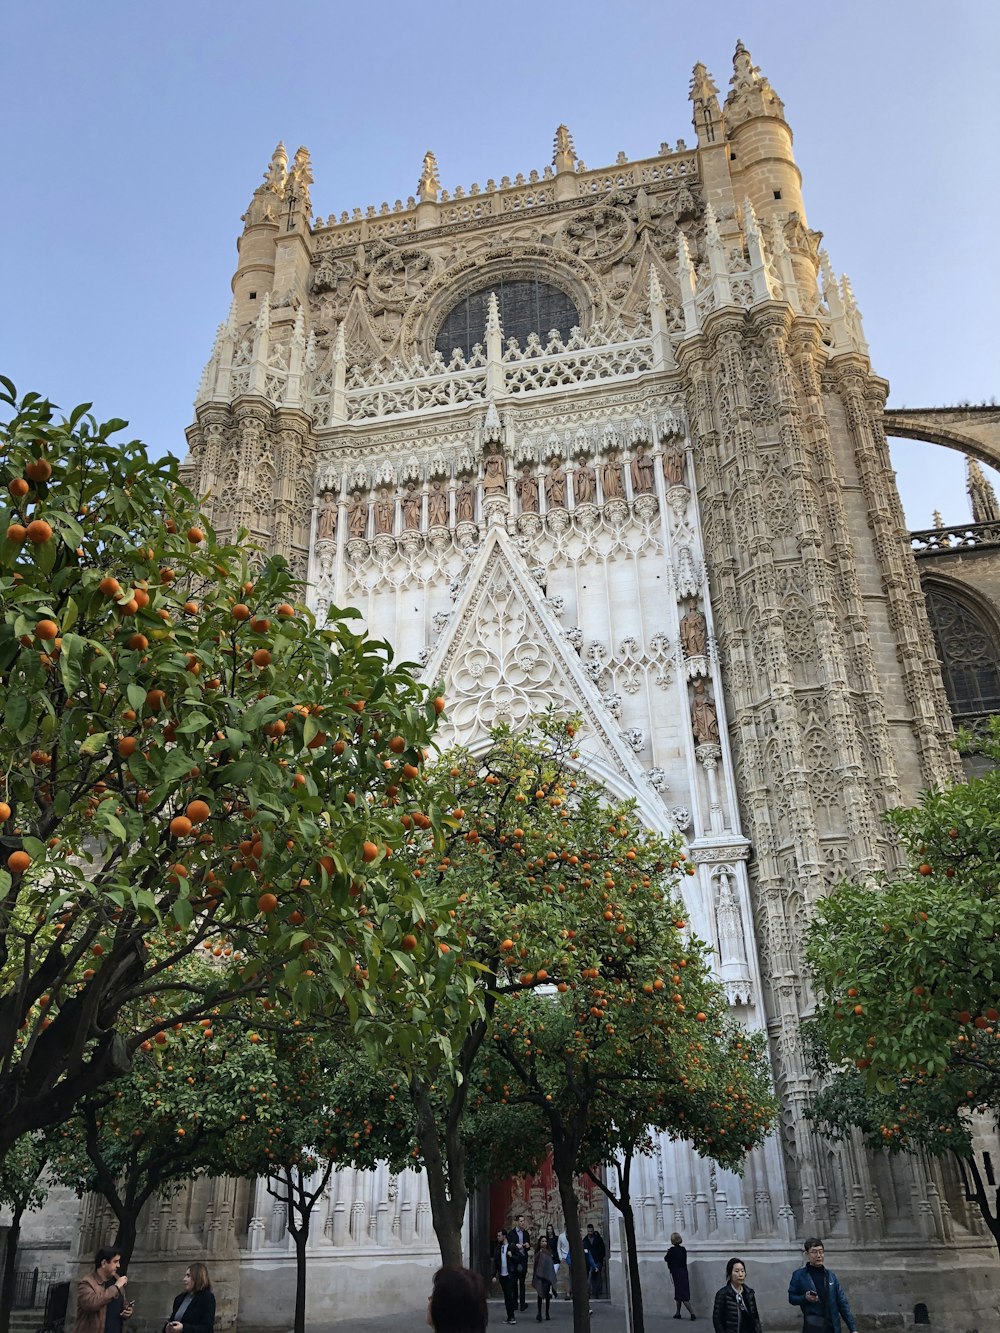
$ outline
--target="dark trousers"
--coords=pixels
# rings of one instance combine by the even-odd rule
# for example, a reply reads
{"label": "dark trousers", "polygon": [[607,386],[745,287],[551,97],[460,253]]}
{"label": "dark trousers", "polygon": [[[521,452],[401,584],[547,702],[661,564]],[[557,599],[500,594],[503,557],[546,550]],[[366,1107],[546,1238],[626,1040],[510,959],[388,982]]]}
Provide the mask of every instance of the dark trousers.
{"label": "dark trousers", "polygon": [[545,1319],[550,1319],[551,1286],[546,1292],[544,1297],[540,1294],[537,1295],[537,1319],[541,1321],[542,1315],[542,1304],[544,1299],[545,1307]]}
{"label": "dark trousers", "polygon": [[515,1278],[520,1310],[526,1310],[526,1269],[522,1269],[516,1274]]}
{"label": "dark trousers", "polygon": [[504,1299],[506,1311],[506,1316],[509,1320],[514,1318],[516,1306],[516,1278],[511,1275],[506,1276],[498,1275]]}

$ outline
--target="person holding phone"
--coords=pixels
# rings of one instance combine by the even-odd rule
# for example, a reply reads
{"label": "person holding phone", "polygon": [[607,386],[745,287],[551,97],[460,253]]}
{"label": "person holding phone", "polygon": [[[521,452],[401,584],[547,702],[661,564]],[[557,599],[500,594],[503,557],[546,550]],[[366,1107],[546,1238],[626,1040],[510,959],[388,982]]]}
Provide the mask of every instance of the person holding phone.
{"label": "person holding phone", "polygon": [[175,1297],[170,1319],[164,1324],[164,1333],[213,1333],[216,1311],[216,1300],[212,1290],[207,1268],[203,1263],[197,1262],[189,1265],[184,1277],[184,1289]]}
{"label": "person holding phone", "polygon": [[124,1274],[118,1274],[121,1258],[119,1251],[112,1247],[102,1247],[96,1254],[93,1273],[84,1276],[77,1284],[77,1300],[74,1333],[122,1333],[122,1322],[132,1314],[132,1302],[126,1304],[124,1294],[128,1279]]}

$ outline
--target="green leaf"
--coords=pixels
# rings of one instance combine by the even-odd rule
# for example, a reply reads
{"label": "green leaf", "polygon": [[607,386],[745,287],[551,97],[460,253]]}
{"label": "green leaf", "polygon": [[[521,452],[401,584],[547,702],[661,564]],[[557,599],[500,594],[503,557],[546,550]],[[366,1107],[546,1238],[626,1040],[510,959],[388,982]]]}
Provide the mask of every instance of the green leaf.
{"label": "green leaf", "polygon": [[82,756],[89,757],[96,756],[108,748],[109,732],[105,731],[95,733],[87,737],[80,745],[79,752]]}

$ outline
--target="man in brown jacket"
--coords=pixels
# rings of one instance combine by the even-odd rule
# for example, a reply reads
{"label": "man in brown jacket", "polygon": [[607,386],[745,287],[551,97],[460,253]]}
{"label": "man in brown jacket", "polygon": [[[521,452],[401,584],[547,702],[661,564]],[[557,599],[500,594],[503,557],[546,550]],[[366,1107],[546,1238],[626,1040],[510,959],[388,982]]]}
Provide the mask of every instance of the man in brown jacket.
{"label": "man in brown jacket", "polygon": [[124,1275],[119,1275],[120,1253],[111,1247],[103,1247],[97,1253],[95,1260],[95,1271],[79,1280],[77,1287],[77,1301],[74,1333],[104,1333],[109,1306],[115,1301],[116,1327],[120,1327],[120,1318],[132,1312],[129,1307],[123,1305],[125,1288],[129,1279]]}

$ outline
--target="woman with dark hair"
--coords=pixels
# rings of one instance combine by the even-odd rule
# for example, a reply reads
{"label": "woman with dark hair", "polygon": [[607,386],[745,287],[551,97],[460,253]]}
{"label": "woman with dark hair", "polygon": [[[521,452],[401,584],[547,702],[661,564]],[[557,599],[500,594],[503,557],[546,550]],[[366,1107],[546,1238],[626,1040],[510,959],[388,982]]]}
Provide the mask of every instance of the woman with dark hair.
{"label": "woman with dark hair", "polygon": [[216,1300],[212,1290],[207,1268],[202,1262],[191,1263],[184,1275],[184,1290],[174,1299],[171,1317],[164,1326],[164,1333],[213,1333],[216,1313]]}
{"label": "woman with dark hair", "polygon": [[673,1283],[676,1308],[675,1319],[680,1319],[682,1305],[688,1310],[691,1320],[696,1319],[690,1301],[690,1283],[687,1265],[687,1253],[680,1234],[675,1232],[670,1237],[671,1245],[664,1257]]}
{"label": "woman with dark hair", "polygon": [[433,1276],[431,1294],[428,1299],[427,1324],[438,1333],[485,1333],[488,1320],[485,1283],[481,1276],[465,1268],[441,1267]]}
{"label": "woman with dark hair", "polygon": [[540,1238],[534,1260],[532,1284],[537,1296],[537,1322],[542,1322],[542,1303],[545,1302],[545,1319],[550,1319],[550,1304],[556,1277],[554,1262],[545,1237]]}
{"label": "woman with dark hair", "polygon": [[727,1262],[726,1273],[727,1283],[716,1293],[713,1311],[713,1324],[715,1333],[762,1333],[753,1289],[746,1285],[746,1266],[742,1259],[732,1258]]}

